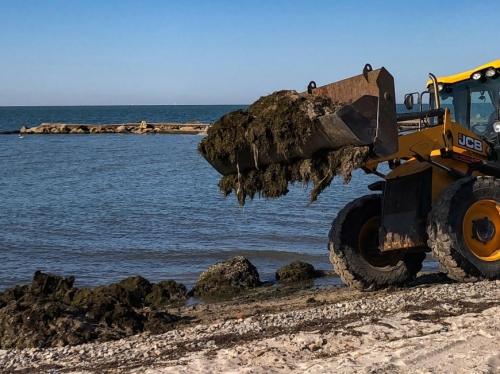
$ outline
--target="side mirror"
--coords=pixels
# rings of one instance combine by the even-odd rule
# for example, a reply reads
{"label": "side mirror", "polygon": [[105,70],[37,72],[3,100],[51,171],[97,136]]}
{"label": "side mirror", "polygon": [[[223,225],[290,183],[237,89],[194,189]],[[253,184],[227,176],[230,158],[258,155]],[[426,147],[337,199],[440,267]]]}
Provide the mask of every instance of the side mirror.
{"label": "side mirror", "polygon": [[409,110],[413,109],[414,103],[413,94],[406,94],[404,100],[404,104],[407,110]]}

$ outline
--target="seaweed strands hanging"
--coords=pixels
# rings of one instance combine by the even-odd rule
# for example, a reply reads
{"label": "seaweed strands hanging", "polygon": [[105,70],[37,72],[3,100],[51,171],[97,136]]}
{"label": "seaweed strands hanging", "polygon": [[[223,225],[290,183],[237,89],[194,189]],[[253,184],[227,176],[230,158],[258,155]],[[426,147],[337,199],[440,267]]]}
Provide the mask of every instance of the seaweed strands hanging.
{"label": "seaweed strands hanging", "polygon": [[[212,164],[219,162],[229,162],[236,165],[235,172],[223,176],[218,184],[225,197],[234,191],[240,205],[244,205],[247,196],[252,200],[256,195],[268,198],[275,198],[286,195],[288,191],[288,183],[300,182],[305,184],[312,183],[311,202],[315,201],[320,193],[329,186],[335,175],[342,174],[345,183],[350,181],[352,171],[364,164],[369,155],[370,147],[356,147],[349,145],[336,150],[324,150],[317,152],[310,158],[288,158],[292,150],[301,149],[318,125],[318,117],[334,112],[346,104],[333,102],[327,98],[310,95],[299,94],[295,91],[278,91],[268,96],[260,98],[246,110],[238,110],[224,115],[209,128],[207,136],[198,145],[199,152]],[[274,155],[276,162],[269,162],[265,164],[259,163],[260,155]],[[250,160],[237,160],[241,153],[250,149],[252,156]]]}

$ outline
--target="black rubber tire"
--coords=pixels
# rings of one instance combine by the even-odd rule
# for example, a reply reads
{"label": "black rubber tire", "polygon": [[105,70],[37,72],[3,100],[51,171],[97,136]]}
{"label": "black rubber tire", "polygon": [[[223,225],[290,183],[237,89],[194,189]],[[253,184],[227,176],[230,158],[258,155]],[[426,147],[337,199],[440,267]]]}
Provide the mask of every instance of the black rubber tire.
{"label": "black rubber tire", "polygon": [[336,272],[346,284],[353,288],[360,289],[374,290],[392,286],[400,286],[414,279],[421,268],[426,255],[424,252],[400,253],[389,265],[380,267],[371,265],[360,250],[359,240],[360,232],[366,222],[372,218],[381,216],[382,210],[382,195],[374,194],[361,197],[349,203],[342,209],[334,220],[329,235],[329,241],[330,259]]}
{"label": "black rubber tire", "polygon": [[438,262],[440,267],[450,278],[462,282],[471,282],[483,279],[500,279],[500,261],[484,261],[474,255],[467,246],[464,240],[462,227],[465,214],[472,204],[483,199],[491,199],[500,203],[500,180],[494,177],[467,177],[453,183],[441,192],[438,198],[433,202],[433,206],[429,215],[428,238],[428,245],[432,250],[433,256]]}

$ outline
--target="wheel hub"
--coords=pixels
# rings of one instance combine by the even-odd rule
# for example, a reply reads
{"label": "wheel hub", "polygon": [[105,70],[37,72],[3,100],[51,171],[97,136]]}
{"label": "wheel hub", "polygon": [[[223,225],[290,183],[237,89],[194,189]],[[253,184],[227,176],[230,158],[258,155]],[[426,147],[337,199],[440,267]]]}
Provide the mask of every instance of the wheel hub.
{"label": "wheel hub", "polygon": [[482,218],[484,219],[473,220],[473,225],[472,230],[473,234],[473,238],[476,239],[485,244],[492,240],[496,234],[496,229],[494,223],[486,217]]}
{"label": "wheel hub", "polygon": [[381,252],[379,245],[379,229],[381,225],[381,217],[377,216],[370,219],[364,224],[360,231],[359,238],[359,249],[364,259],[373,267],[381,268],[392,265],[398,262],[402,257],[403,252],[397,251],[393,251]]}
{"label": "wheel hub", "polygon": [[468,248],[475,256],[484,261],[500,261],[500,203],[492,199],[482,199],[473,203],[467,210],[463,219],[463,237]]}

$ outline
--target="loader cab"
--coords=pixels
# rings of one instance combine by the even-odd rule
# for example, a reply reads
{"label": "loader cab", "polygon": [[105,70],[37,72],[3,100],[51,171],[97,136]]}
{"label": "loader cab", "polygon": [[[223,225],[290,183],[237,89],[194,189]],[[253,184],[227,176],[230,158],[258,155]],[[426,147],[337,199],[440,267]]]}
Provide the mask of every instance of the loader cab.
{"label": "loader cab", "polygon": [[[498,60],[474,70],[449,77],[443,77],[438,79],[438,92],[441,108],[449,108],[451,115],[451,120],[469,129],[482,138],[492,143],[500,145],[500,139],[498,130],[500,130],[500,60]],[[429,83],[428,88],[430,95],[430,100],[429,105],[430,109],[435,109],[435,90],[431,81]],[[429,125],[432,126],[437,124],[436,118],[429,118]]]}

